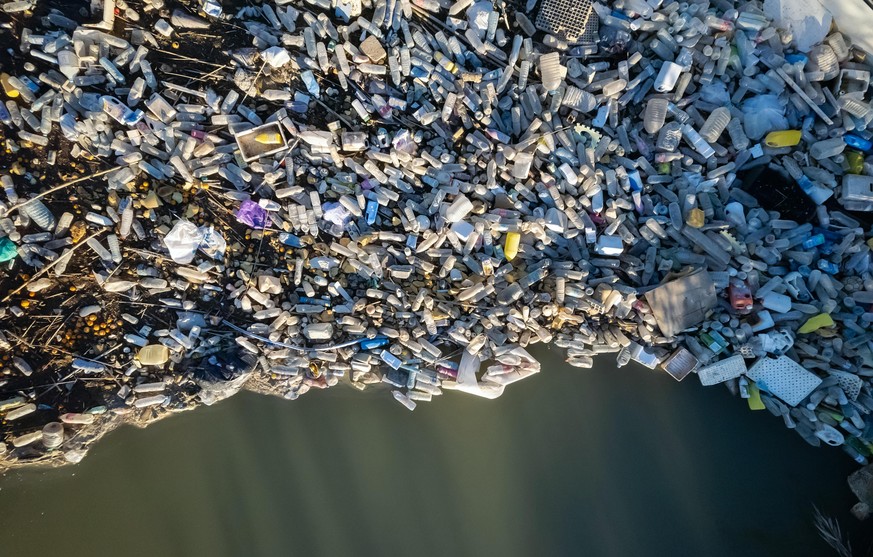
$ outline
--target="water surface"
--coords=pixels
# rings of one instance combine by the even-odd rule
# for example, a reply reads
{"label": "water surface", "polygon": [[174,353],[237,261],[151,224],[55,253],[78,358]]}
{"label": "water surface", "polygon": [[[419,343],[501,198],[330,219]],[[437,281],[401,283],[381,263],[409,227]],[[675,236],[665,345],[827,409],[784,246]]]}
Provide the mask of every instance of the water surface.
{"label": "water surface", "polygon": [[175,416],[143,430],[126,427],[109,434],[78,467],[12,472],[0,479],[0,531],[4,556],[35,550],[62,550],[66,557],[105,555],[148,556],[337,555],[510,556],[557,555],[616,556],[831,556],[812,528],[812,503],[850,527],[857,548],[867,550],[871,539],[847,512],[854,502],[844,477],[857,466],[836,449],[813,449],[767,412],[749,412],[744,401],[730,396],[723,387],[702,388],[694,376],[679,384],[662,373],[631,366],[619,370],[604,358],[593,371],[566,367],[557,350],[539,350],[543,373],[509,387],[503,397],[492,402],[452,391],[410,414],[385,392],[361,394],[348,388],[310,393],[294,402],[243,393],[218,405]]}

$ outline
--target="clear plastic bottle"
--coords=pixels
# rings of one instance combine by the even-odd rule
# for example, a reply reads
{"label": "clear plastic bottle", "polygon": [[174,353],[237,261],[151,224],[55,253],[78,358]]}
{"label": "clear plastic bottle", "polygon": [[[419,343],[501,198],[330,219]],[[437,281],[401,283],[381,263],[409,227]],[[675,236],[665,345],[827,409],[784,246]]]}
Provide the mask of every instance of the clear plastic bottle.
{"label": "clear plastic bottle", "polygon": [[675,151],[678,147],[682,137],[682,126],[677,122],[669,122],[661,127],[656,143],[656,147],[661,150],[670,152]]}
{"label": "clear plastic bottle", "polygon": [[669,103],[668,99],[660,98],[653,98],[648,101],[644,115],[644,126],[646,131],[651,134],[655,134],[663,127],[666,117]]}
{"label": "clear plastic bottle", "polygon": [[733,118],[728,124],[726,128],[730,138],[733,147],[737,150],[743,150],[748,148],[750,144],[750,140],[745,133],[742,122],[739,118]]}
{"label": "clear plastic bottle", "polygon": [[19,197],[15,189],[13,179],[8,175],[0,176],[0,184],[1,182],[5,194],[8,200],[11,204],[15,204],[19,201]]}
{"label": "clear plastic bottle", "polygon": [[61,50],[57,55],[61,73],[68,79],[72,80],[79,73],[79,60],[77,55],[70,49]]}
{"label": "clear plastic bottle", "polygon": [[682,134],[688,142],[699,154],[705,158],[709,158],[715,155],[715,151],[709,143],[689,124],[684,124],[682,127]]}
{"label": "clear plastic bottle", "polygon": [[817,160],[820,160],[836,156],[844,151],[846,144],[842,137],[835,138],[819,141],[811,145],[809,152],[810,156]]}
{"label": "clear plastic bottle", "polygon": [[818,70],[824,72],[824,81],[834,79],[838,74],[840,69],[838,59],[836,54],[831,46],[827,44],[821,44],[809,50],[809,58],[813,71]]}
{"label": "clear plastic bottle", "polygon": [[699,133],[702,138],[709,143],[715,143],[721,135],[731,120],[731,115],[729,109],[722,107],[718,107],[710,113]]}
{"label": "clear plastic bottle", "polygon": [[838,32],[834,32],[826,38],[826,42],[832,49],[838,61],[843,61],[847,60],[850,54],[849,48],[842,34]]}
{"label": "clear plastic bottle", "polygon": [[19,209],[30,218],[37,226],[46,231],[52,231],[55,227],[56,222],[53,214],[41,200],[37,199],[31,199]]}
{"label": "clear plastic bottle", "polygon": [[539,66],[543,87],[548,91],[553,91],[557,89],[563,78],[559,55],[556,51],[551,53],[541,55],[539,59]]}

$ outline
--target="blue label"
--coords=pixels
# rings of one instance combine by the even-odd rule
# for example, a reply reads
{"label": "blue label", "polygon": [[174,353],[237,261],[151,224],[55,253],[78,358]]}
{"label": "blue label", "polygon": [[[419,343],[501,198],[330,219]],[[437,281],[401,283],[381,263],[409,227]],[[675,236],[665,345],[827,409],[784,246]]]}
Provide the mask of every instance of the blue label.
{"label": "blue label", "polygon": [[366,222],[370,225],[374,224],[376,220],[378,209],[378,203],[374,200],[368,200],[366,207]]}

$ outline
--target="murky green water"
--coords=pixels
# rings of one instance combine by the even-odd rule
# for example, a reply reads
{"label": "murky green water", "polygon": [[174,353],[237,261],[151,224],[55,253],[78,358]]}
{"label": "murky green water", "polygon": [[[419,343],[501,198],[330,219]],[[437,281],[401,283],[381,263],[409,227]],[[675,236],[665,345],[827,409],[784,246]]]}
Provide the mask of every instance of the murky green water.
{"label": "murky green water", "polygon": [[770,414],[752,412],[720,387],[703,389],[693,377],[679,385],[663,374],[637,368],[614,369],[604,360],[597,371],[567,368],[556,352],[540,352],[544,373],[510,387],[496,402],[452,392],[410,414],[386,393],[360,394],[349,389],[310,393],[294,403],[245,393],[218,405],[170,418],[145,430],[125,428],[110,435],[77,467],[10,473],[0,479],[0,555],[23,555],[36,550],[62,551],[66,557],[102,555],[148,556],[337,555],[530,556],[538,555],[635,556],[810,556],[831,555],[812,528],[812,503],[850,525],[858,547],[865,550],[870,542],[847,512],[853,501],[844,477],[856,466],[838,450],[811,449]]}

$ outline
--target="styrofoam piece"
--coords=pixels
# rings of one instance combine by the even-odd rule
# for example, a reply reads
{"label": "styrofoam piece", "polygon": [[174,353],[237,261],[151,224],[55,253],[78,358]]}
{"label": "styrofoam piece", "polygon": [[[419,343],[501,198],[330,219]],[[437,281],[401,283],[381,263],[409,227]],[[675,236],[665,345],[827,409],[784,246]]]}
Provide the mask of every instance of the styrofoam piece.
{"label": "styrofoam piece", "polygon": [[697,373],[700,378],[701,383],[705,386],[709,386],[724,382],[738,377],[747,371],[747,369],[744,358],[739,354],[706,366],[698,370]]}
{"label": "styrofoam piece", "polygon": [[757,383],[760,388],[772,394],[791,406],[796,406],[814,390],[822,381],[819,377],[803,368],[800,364],[785,355],[774,359],[762,358],[751,367],[746,374],[751,379]]}

